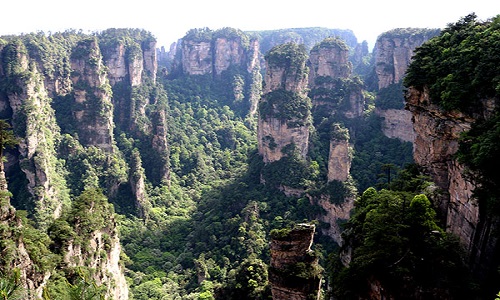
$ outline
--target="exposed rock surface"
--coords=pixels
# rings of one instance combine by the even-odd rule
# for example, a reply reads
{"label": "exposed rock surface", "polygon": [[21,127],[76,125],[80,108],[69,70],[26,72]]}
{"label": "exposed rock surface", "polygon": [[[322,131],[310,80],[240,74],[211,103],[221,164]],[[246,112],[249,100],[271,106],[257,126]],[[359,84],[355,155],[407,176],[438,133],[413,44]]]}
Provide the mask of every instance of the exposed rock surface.
{"label": "exposed rock surface", "polygon": [[212,49],[210,41],[199,41],[189,40],[183,39],[181,49],[182,56],[181,61],[182,69],[185,74],[194,75],[199,75],[208,74],[212,72]]}
{"label": "exposed rock surface", "polygon": [[409,111],[405,110],[395,109],[387,109],[385,110],[377,109],[377,114],[383,118],[382,126],[382,130],[384,133],[384,135],[390,138],[398,138],[403,141],[412,142],[415,140],[415,134],[412,121],[411,122],[412,115]]}
{"label": "exposed rock surface", "polygon": [[341,226],[339,221],[346,221],[350,218],[352,209],[354,208],[354,203],[355,197],[347,197],[343,202],[338,204],[331,201],[329,197],[322,195],[317,202],[318,205],[322,207],[326,212],[318,217],[322,222],[329,224],[329,228],[322,229],[322,233],[330,237],[339,245],[343,245],[343,240],[342,235],[343,229]]}
{"label": "exposed rock surface", "polygon": [[[16,52],[17,59],[11,63],[18,66],[13,73],[6,72],[0,75],[9,78],[14,78],[18,90],[6,92],[6,98],[0,98],[0,102],[4,102],[2,114],[8,114],[11,110],[14,131],[19,139],[18,156],[19,164],[28,182],[28,191],[33,195],[35,204],[34,213],[40,226],[45,226],[53,219],[59,217],[67,195],[64,191],[55,187],[57,182],[65,182],[61,174],[57,172],[58,165],[52,158],[56,151],[54,142],[58,139],[59,129],[55,121],[54,111],[50,105],[50,100],[45,89],[42,75],[39,73],[37,65],[29,60],[23,44],[12,45],[12,51]],[[19,74],[32,74],[21,79]]]}
{"label": "exposed rock surface", "polygon": [[244,65],[245,59],[245,49],[242,44],[240,39],[230,39],[221,37],[215,39],[214,47],[215,51],[214,56],[214,68],[215,74],[219,75],[224,71],[228,69],[232,65]]}
{"label": "exposed rock surface", "polygon": [[[438,34],[438,30],[410,28],[405,29],[396,29],[386,32],[379,36],[374,48],[375,66],[375,71],[378,83],[379,90],[401,82],[404,76],[416,48],[420,46],[429,39]],[[384,110],[378,109],[376,113],[384,118],[382,128],[385,135],[391,138],[398,138],[404,141],[413,141],[414,133],[412,128],[411,115],[403,110],[395,109]]]}
{"label": "exposed rock surface", "polygon": [[319,299],[319,290],[321,282],[321,277],[318,268],[318,258],[311,249],[315,229],[315,225],[305,224],[298,224],[295,228],[287,232],[273,236],[270,243],[271,257],[269,279],[271,285],[273,300],[296,300]]}
{"label": "exposed rock surface", "polygon": [[[454,156],[458,149],[460,134],[470,129],[472,124],[478,119],[456,111],[446,112],[431,103],[427,90],[410,89],[407,99],[407,106],[413,115],[414,125],[416,135],[414,145],[414,158],[416,163],[422,166],[444,193],[438,200],[437,204],[442,217],[446,222],[446,229],[459,237],[468,254],[472,263],[472,268],[487,269],[497,241],[489,232],[493,227],[492,220],[488,219],[476,199],[472,197],[472,192],[477,184],[468,176],[464,166],[459,163]],[[489,111],[484,111],[480,119],[491,115]]]}
{"label": "exposed rock surface", "polygon": [[330,147],[328,163],[328,181],[337,180],[343,182],[347,181],[350,173],[350,169],[352,157],[352,148],[347,140],[343,140],[339,141],[331,139],[330,143]]}
{"label": "exposed rock surface", "polygon": [[332,39],[330,43],[326,42],[325,41],[330,41],[327,39],[312,49],[309,58],[310,69],[309,80],[309,86],[316,86],[316,79],[319,77],[344,78],[348,78],[351,74],[352,65],[349,61],[349,51],[347,47],[343,42]]}
{"label": "exposed rock surface", "polygon": [[106,293],[106,299],[124,300],[129,298],[128,291],[128,286],[124,275],[124,271],[120,264],[121,245],[116,230],[116,225],[114,219],[110,219],[106,228],[91,233],[87,246],[83,247],[79,244],[69,243],[64,260],[70,267],[84,266],[95,269],[95,273],[93,274],[93,278],[98,285],[104,284],[107,288]]}
{"label": "exposed rock surface", "polygon": [[392,84],[400,82],[403,78],[413,55],[415,49],[431,38],[439,33],[440,30],[412,28],[396,29],[384,33],[379,36],[374,47],[375,65],[375,70],[378,80],[378,85],[379,89],[385,88]]}
{"label": "exposed rock surface", "polygon": [[[263,158],[264,162],[268,163],[280,160],[285,154],[282,150],[286,147],[293,144],[298,153],[301,158],[305,158],[307,154],[309,143],[309,120],[310,112],[308,109],[299,121],[296,117],[286,118],[281,117],[287,109],[286,102],[291,101],[294,97],[302,99],[300,101],[308,102],[309,100],[306,95],[307,82],[308,82],[306,62],[305,57],[294,57],[297,53],[292,53],[286,59],[292,61],[296,59],[295,65],[290,67],[290,63],[279,63],[267,62],[264,89],[263,91],[264,95],[261,99],[261,105],[269,100],[265,97],[276,91],[285,91],[278,96],[284,99],[277,99],[272,103],[268,104],[270,112],[264,116],[262,109],[259,115],[257,132],[259,153]],[[277,52],[282,51],[294,51],[286,48],[296,47],[292,44],[285,44],[282,50],[277,49]]]}
{"label": "exposed rock surface", "polygon": [[87,146],[94,145],[108,152],[113,152],[113,130],[114,126],[112,105],[111,98],[111,90],[98,44],[96,39],[88,39],[80,42],[75,51],[82,53],[80,56],[72,56],[71,64],[73,71],[72,80],[74,87],[74,102],[79,105],[74,109],[73,114],[75,121],[83,125],[78,127],[79,138],[83,145]]}

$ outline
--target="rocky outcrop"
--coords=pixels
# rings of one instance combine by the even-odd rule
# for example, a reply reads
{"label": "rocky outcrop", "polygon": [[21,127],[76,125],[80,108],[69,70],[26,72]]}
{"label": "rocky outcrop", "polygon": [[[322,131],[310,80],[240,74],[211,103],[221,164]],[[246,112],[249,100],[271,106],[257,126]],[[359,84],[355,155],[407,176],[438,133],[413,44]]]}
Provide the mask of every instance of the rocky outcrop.
{"label": "rocky outcrop", "polygon": [[229,68],[232,65],[244,65],[245,55],[245,49],[242,44],[240,39],[229,39],[224,37],[220,37],[215,39],[214,44],[214,71],[217,76]]}
{"label": "rocky outcrop", "polygon": [[199,75],[208,74],[212,72],[212,49],[210,40],[202,41],[198,41],[183,39],[181,49],[181,64],[183,73],[191,75]]}
{"label": "rocky outcrop", "polygon": [[332,139],[330,142],[330,147],[328,163],[328,181],[339,180],[337,181],[345,182],[349,177],[352,158],[352,147],[347,140],[338,140]]}
{"label": "rocky outcrop", "polygon": [[494,252],[497,241],[495,237],[489,234],[494,225],[484,211],[484,207],[480,205],[472,193],[477,185],[472,176],[468,176],[464,165],[460,164],[454,156],[458,149],[460,134],[469,130],[474,122],[479,118],[484,118],[491,115],[492,108],[485,101],[483,116],[474,117],[457,111],[445,111],[433,104],[426,89],[420,90],[411,88],[407,96],[407,107],[412,114],[416,134],[414,144],[414,158],[416,163],[423,167],[443,193],[435,199],[442,218],[446,223],[446,230],[457,235],[469,255],[472,268],[486,270],[492,258],[490,254]]}
{"label": "rocky outcrop", "polygon": [[406,110],[396,109],[388,109],[384,110],[380,109],[376,109],[376,113],[383,118],[382,126],[382,130],[384,133],[384,135],[390,138],[397,138],[403,141],[409,142],[413,142],[415,139],[415,134],[411,120],[412,116],[411,112]]}
{"label": "rocky outcrop", "polygon": [[[400,28],[383,33],[378,38],[374,48],[375,66],[375,71],[378,83],[378,90],[387,89],[394,85],[398,84],[402,81],[415,50],[425,42],[439,33],[438,29]],[[387,137],[394,138],[398,138],[404,141],[412,142],[415,134],[412,128],[411,115],[399,108],[397,109],[378,109],[376,113],[383,117],[382,130]],[[396,98],[401,98],[401,108],[404,101],[402,89],[393,89],[393,92],[401,94]],[[376,101],[384,101],[384,99],[379,99]]]}
{"label": "rocky outcrop", "polygon": [[158,61],[155,40],[138,40],[134,41],[128,40],[120,40],[108,45],[99,45],[103,55],[104,63],[108,69],[107,76],[112,87],[117,83],[126,82],[133,86],[141,85],[146,77],[151,79],[154,83],[156,80],[156,76],[158,68]]}
{"label": "rocky outcrop", "polygon": [[303,160],[307,154],[309,144],[310,100],[306,95],[307,79],[307,73],[305,49],[300,50],[297,44],[285,44],[272,49],[266,58],[267,64],[265,78],[264,91],[259,106],[258,133],[257,131],[259,153],[263,158],[264,162],[268,163],[280,160],[285,154],[284,147],[292,145]]}
{"label": "rocky outcrop", "polygon": [[295,228],[278,230],[271,233],[271,241],[270,245],[271,259],[269,273],[269,279],[271,286],[273,300],[296,300],[319,299],[319,293],[321,281],[321,272],[318,265],[318,258],[311,249],[315,229],[315,225],[305,224],[298,224]]}
{"label": "rocky outcrop", "polygon": [[[328,38],[317,45],[310,50],[309,61],[310,68],[309,79],[309,86],[316,87],[322,83],[316,81],[321,77],[328,77],[333,79],[340,78],[347,78],[351,75],[352,65],[349,60],[349,50],[347,46],[343,41],[333,38]],[[330,83],[330,89],[332,87]]]}
{"label": "rocky outcrop", "polygon": [[383,33],[378,37],[374,48],[375,64],[375,71],[378,81],[378,89],[385,88],[392,84],[400,82],[403,78],[413,55],[415,49],[431,38],[439,34],[439,30],[435,29],[407,28],[399,28]]}
{"label": "rocky outcrop", "polygon": [[76,122],[83,125],[77,128],[81,143],[85,146],[95,146],[109,152],[113,152],[113,130],[114,126],[112,105],[111,98],[112,96],[111,87],[108,80],[97,39],[93,38],[89,38],[80,42],[73,51],[71,65],[73,70],[71,78],[74,88],[74,104],[73,116]]}
{"label": "rocky outcrop", "polygon": [[[354,209],[355,196],[345,195],[343,201],[339,203],[334,203],[329,196],[321,195],[317,201],[317,205],[319,205],[324,211],[324,213],[318,216],[319,220],[329,225],[327,228],[322,228],[321,232],[330,238],[339,245],[343,245],[344,241],[343,240],[342,234],[344,230],[340,224],[343,223],[340,221],[346,221],[350,219],[353,207]],[[346,258],[347,262],[351,259]]]}
{"label": "rocky outcrop", "polygon": [[[259,45],[258,40],[254,39],[251,42],[246,34],[238,30],[230,28],[224,28],[217,31],[213,31],[194,30],[186,35],[181,41],[181,46],[180,57],[175,57],[178,62],[173,65],[180,65],[183,74],[194,75],[198,75],[211,74],[218,75],[232,67],[246,69],[250,74],[259,62]],[[203,33],[202,37],[198,36]]]}
{"label": "rocky outcrop", "polygon": [[129,298],[128,285],[125,278],[123,268],[120,263],[121,245],[117,234],[115,221],[111,219],[108,227],[90,234],[87,246],[83,248],[81,244],[69,243],[64,260],[69,267],[73,267],[84,266],[95,270],[92,278],[98,286],[102,285],[106,286],[106,292],[104,296],[108,299],[125,300]]}
{"label": "rocky outcrop", "polygon": [[64,185],[65,181],[58,169],[60,167],[55,159],[55,144],[59,137],[60,130],[56,123],[54,111],[50,105],[50,99],[47,94],[44,84],[43,76],[39,73],[37,64],[31,61],[23,44],[16,42],[12,42],[4,49],[2,56],[14,53],[15,59],[9,62],[15,68],[7,69],[0,77],[11,82],[11,89],[6,91],[6,98],[0,99],[4,104],[2,114],[7,115],[11,114],[14,132],[19,139],[18,156],[19,165],[28,182],[27,188],[34,199],[33,213],[39,226],[44,228],[55,218],[59,217],[64,205],[68,205],[69,198],[66,191],[60,184]]}

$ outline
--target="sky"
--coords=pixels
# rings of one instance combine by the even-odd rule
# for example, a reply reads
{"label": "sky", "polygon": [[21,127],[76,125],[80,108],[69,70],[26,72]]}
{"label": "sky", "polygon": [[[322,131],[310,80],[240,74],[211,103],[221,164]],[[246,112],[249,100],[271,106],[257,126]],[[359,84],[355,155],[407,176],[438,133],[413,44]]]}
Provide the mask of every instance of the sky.
{"label": "sky", "polygon": [[168,46],[184,36],[190,29],[207,27],[214,30],[225,27],[232,27],[245,31],[311,27],[321,27],[352,30],[359,41],[367,40],[371,51],[378,35],[386,31],[396,28],[414,27],[423,28],[444,28],[448,25],[473,12],[483,21],[500,14],[500,0],[415,0],[411,1],[393,0],[331,0],[327,1],[323,0],[249,0],[245,1],[231,0],[188,0],[166,1],[142,0],[138,1],[98,0],[75,1],[69,0],[3,0],[0,6],[0,35],[28,33],[42,31],[47,33],[74,29],[89,32],[99,31],[109,28],[141,28],[150,31],[158,39],[158,46]]}

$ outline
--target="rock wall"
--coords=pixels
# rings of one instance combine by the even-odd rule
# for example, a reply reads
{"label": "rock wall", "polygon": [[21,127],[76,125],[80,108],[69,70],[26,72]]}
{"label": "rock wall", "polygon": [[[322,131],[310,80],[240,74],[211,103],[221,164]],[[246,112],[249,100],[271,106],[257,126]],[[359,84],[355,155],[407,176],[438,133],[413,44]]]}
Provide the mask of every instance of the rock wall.
{"label": "rock wall", "polygon": [[383,118],[382,126],[382,130],[384,133],[384,135],[390,138],[397,138],[403,141],[410,142],[414,142],[415,138],[415,134],[412,121],[411,122],[412,115],[409,111],[405,110],[395,109],[388,109],[384,110],[380,109],[376,109],[376,113]]}
{"label": "rock wall", "polygon": [[330,38],[323,41],[311,49],[309,57],[309,64],[310,68],[309,79],[309,86],[313,87],[318,84],[316,81],[318,77],[343,78],[347,78],[351,75],[352,65],[349,59],[349,50],[346,44],[338,39]]}
{"label": "rock wall", "polygon": [[327,177],[329,182],[335,180],[343,182],[347,181],[349,177],[352,158],[352,147],[347,140],[342,140],[340,141],[332,139],[330,142],[330,147],[328,163],[328,175]]}
{"label": "rock wall", "polygon": [[97,285],[104,285],[107,287],[105,297],[106,299],[125,300],[129,298],[129,294],[128,285],[125,278],[123,268],[120,264],[121,245],[116,230],[116,223],[112,217],[106,228],[91,233],[87,246],[83,248],[81,244],[69,243],[64,260],[69,267],[83,266],[92,268],[95,270],[93,277]]}
{"label": "rock wall", "polygon": [[[298,224],[295,228],[284,234],[279,236],[272,236],[270,245],[271,257],[269,275],[273,300],[294,300],[319,299],[319,294],[321,279],[318,270],[318,259],[311,249],[315,230],[315,226],[308,224]],[[302,276],[296,276],[300,271]]]}
{"label": "rock wall", "polygon": [[[403,79],[407,69],[415,50],[425,42],[440,32],[437,30],[429,29],[407,28],[405,29],[395,29],[384,33],[379,36],[374,47],[375,67],[375,73],[377,78],[379,91],[392,85],[400,83]],[[404,141],[408,141],[413,142],[415,133],[412,128],[411,115],[406,112],[402,109],[390,109],[386,110],[378,109],[376,113],[384,118],[382,126],[383,131],[386,136],[392,138],[398,138]],[[401,89],[400,94],[404,93]],[[401,98],[403,103],[403,96]]]}
{"label": "rock wall", "polygon": [[113,152],[113,130],[114,126],[113,113],[113,106],[111,100],[112,94],[107,75],[98,43],[96,38],[90,38],[80,42],[74,51],[81,53],[79,56],[73,55],[71,61],[71,65],[73,70],[71,78],[74,89],[74,101],[75,103],[73,113],[76,122],[81,125],[77,129],[81,143],[85,146],[96,146],[108,152]]}
{"label": "rock wall", "polygon": [[5,91],[5,98],[0,96],[1,105],[4,109],[2,113],[12,119],[14,133],[19,140],[18,150],[19,154],[17,158],[20,167],[28,182],[27,189],[34,198],[32,211],[39,226],[45,229],[53,218],[58,218],[64,205],[68,205],[69,198],[66,190],[60,186],[66,182],[58,171],[59,165],[53,158],[56,152],[55,145],[59,137],[59,131],[44,83],[43,76],[39,72],[37,64],[30,60],[24,45],[20,43],[14,42],[5,47],[0,56],[4,57],[13,52],[16,58],[9,63],[15,67],[0,74],[1,79],[10,81],[13,89]]}
{"label": "rock wall", "polygon": [[[423,167],[437,185],[443,192],[441,196],[434,199],[437,203],[441,217],[446,223],[446,230],[457,235],[469,255],[472,269],[478,269],[487,270],[491,261],[497,241],[495,237],[489,234],[494,225],[472,194],[476,184],[467,173],[464,166],[459,163],[454,156],[458,149],[460,134],[470,129],[472,124],[478,119],[456,111],[446,112],[431,103],[427,90],[422,91],[411,88],[407,97],[407,106],[412,114],[416,136],[414,143],[414,158],[416,163]],[[488,109],[488,105],[484,105],[485,109],[482,118],[492,114]]]}
{"label": "rock wall", "polygon": [[156,76],[158,68],[156,45],[156,41],[144,41],[146,42],[136,41],[133,45],[130,41],[128,45],[124,41],[119,41],[110,46],[101,45],[100,48],[103,54],[104,63],[108,69],[107,76],[111,85],[114,85],[121,82],[129,82],[131,86],[137,86],[143,83],[145,77],[150,78],[154,83],[156,80]]}

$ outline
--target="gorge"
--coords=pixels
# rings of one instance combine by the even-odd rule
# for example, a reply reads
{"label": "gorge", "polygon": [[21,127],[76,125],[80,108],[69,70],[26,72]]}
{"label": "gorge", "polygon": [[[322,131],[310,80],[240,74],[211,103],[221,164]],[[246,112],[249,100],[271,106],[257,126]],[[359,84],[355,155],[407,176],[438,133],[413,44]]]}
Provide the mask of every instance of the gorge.
{"label": "gorge", "polygon": [[[389,299],[456,299],[458,293],[490,300],[500,289],[497,283],[498,251],[496,198],[497,176],[473,157],[479,157],[493,167],[498,106],[497,69],[491,69],[498,59],[493,37],[499,32],[499,18],[481,22],[470,15],[445,29],[398,28],[381,34],[371,54],[350,30],[312,28],[251,32],[234,29],[192,29],[166,52],[149,32],[139,29],[111,29],[90,34],[72,31],[0,37],[0,115],[11,127],[0,131],[14,134],[17,143],[4,151],[5,188],[1,189],[0,232],[0,282],[12,282],[23,299],[175,299]],[[460,65],[476,76],[470,86],[464,83],[460,73],[433,73],[428,70],[460,70]],[[460,105],[477,96],[455,87],[462,86],[482,91],[472,108]],[[469,54],[479,38],[484,56]],[[472,44],[463,49],[453,43],[459,38]],[[440,57],[434,47],[448,50]],[[399,287],[389,279],[398,278]]]}

